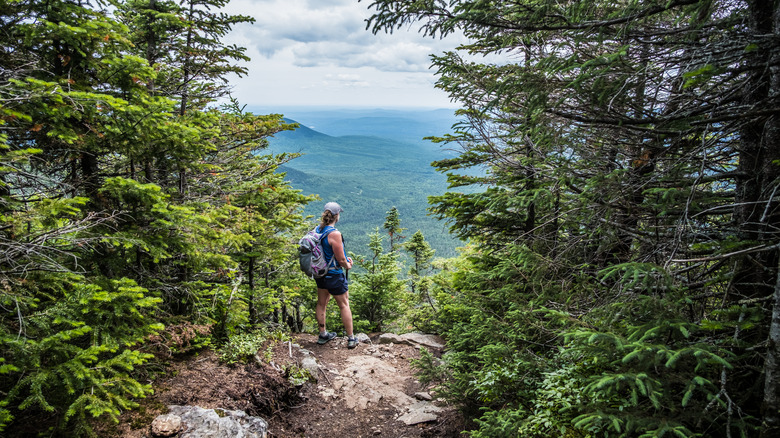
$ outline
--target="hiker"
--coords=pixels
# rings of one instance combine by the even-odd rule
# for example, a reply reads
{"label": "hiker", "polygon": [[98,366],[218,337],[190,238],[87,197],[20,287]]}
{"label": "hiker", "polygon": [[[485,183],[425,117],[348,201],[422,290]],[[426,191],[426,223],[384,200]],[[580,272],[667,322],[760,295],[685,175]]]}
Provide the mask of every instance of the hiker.
{"label": "hiker", "polygon": [[321,278],[315,278],[318,292],[318,299],[316,307],[316,317],[319,328],[318,344],[324,344],[337,336],[335,332],[327,332],[326,327],[326,307],[332,295],[338,304],[342,321],[348,336],[347,346],[351,349],[356,347],[358,342],[353,333],[353,320],[349,300],[348,283],[346,273],[352,266],[352,260],[346,254],[343,236],[334,226],[339,220],[342,208],[337,202],[329,202],[325,204],[320,225],[314,230],[319,233],[327,232],[329,227],[334,229],[321,241],[327,263],[335,257],[335,266],[328,271],[327,275]]}

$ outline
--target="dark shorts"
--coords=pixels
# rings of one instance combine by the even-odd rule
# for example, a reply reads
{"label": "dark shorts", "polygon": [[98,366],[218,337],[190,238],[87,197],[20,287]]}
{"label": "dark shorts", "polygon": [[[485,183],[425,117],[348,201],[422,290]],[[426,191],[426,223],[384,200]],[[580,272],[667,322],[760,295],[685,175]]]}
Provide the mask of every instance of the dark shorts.
{"label": "dark shorts", "polygon": [[315,279],[318,289],[327,289],[331,295],[342,295],[348,291],[348,282],[344,273],[338,274],[329,274],[324,277]]}

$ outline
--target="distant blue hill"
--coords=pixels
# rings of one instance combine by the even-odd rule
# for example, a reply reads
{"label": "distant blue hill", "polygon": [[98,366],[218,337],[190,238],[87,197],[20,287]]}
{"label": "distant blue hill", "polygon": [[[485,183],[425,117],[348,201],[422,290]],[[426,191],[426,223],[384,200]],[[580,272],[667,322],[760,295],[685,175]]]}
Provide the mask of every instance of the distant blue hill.
{"label": "distant blue hill", "polygon": [[[437,123],[433,123],[429,120],[395,116],[391,117],[364,117],[324,120],[314,126],[322,132],[333,136],[356,135],[374,136],[407,142],[422,142],[424,137],[440,136],[449,131],[452,124],[450,120],[442,121],[437,119]],[[437,147],[431,143],[426,142],[428,146]]]}
{"label": "distant blue hill", "polygon": [[[309,139],[331,137],[327,135],[322,133],[301,124],[295,131],[285,131],[280,133],[275,136],[278,138]],[[299,123],[294,120],[285,117],[284,120],[287,123]]]}
{"label": "distant blue hill", "polygon": [[349,171],[355,169],[355,162],[360,158],[359,165],[362,170],[388,169],[392,166],[398,166],[394,171],[403,172],[414,169],[432,173],[431,162],[447,156],[441,149],[428,147],[420,143],[404,142],[377,135],[353,135],[331,136],[306,127],[301,123],[291,119],[284,119],[288,122],[300,123],[300,127],[293,131],[286,131],[276,134],[271,141],[272,149],[287,152],[303,152],[304,156],[296,160],[293,167],[314,171],[321,170],[325,165],[329,171],[345,170]]}
{"label": "distant blue hill", "polygon": [[285,117],[299,121],[304,126],[330,136],[360,135],[381,137],[398,141],[418,143],[434,149],[439,147],[428,141],[423,141],[423,137],[434,136],[441,136],[450,132],[452,127],[458,120],[453,109],[418,110],[374,109],[319,109],[292,107],[257,112],[261,113],[282,113]]}

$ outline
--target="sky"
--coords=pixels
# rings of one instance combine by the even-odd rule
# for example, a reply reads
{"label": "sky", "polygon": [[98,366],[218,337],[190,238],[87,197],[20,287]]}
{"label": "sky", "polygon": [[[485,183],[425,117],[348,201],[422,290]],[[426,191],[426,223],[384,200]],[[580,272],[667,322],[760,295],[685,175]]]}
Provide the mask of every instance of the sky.
{"label": "sky", "polygon": [[436,77],[430,66],[430,55],[453,49],[464,41],[458,37],[438,38],[424,37],[414,28],[397,30],[392,34],[373,34],[366,29],[366,20],[373,11],[368,9],[371,0],[237,0],[232,0],[222,11],[231,14],[247,15],[256,19],[255,24],[237,24],[224,41],[247,48],[246,54],[253,60],[244,64],[250,72],[244,78],[232,77],[233,96],[248,107],[277,107],[304,106],[392,108],[452,108],[456,106],[443,91],[434,88]]}

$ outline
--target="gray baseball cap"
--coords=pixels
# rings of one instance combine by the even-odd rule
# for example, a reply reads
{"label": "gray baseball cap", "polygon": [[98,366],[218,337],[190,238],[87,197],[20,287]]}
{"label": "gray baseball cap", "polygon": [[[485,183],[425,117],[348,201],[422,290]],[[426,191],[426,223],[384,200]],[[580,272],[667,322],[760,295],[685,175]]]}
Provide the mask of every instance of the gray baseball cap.
{"label": "gray baseball cap", "polygon": [[329,211],[335,215],[336,215],[343,211],[343,209],[338,203],[334,202],[329,202],[325,204],[324,209]]}

